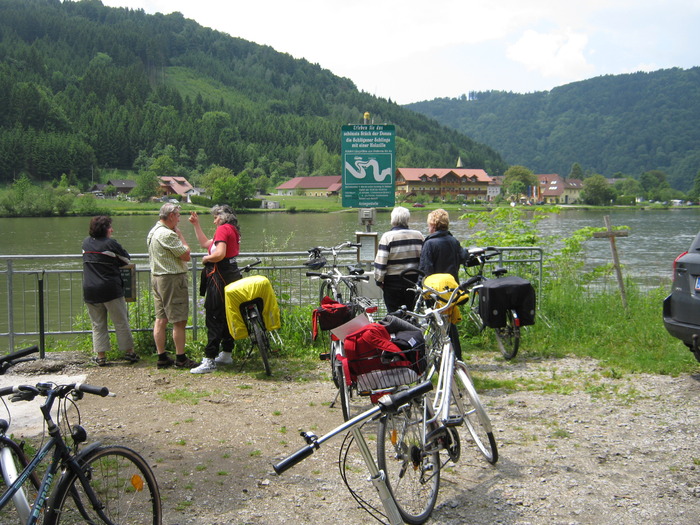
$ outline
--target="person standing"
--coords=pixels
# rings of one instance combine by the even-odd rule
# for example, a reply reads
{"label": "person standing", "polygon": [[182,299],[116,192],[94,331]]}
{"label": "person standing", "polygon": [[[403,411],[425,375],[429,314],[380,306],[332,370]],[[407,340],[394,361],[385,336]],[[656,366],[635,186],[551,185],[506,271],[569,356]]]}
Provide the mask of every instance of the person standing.
{"label": "person standing", "polygon": [[[438,273],[451,274],[459,284],[459,271],[464,255],[465,250],[458,241],[449,231],[449,214],[443,209],[437,209],[428,214],[427,223],[429,234],[425,239],[420,259],[419,270],[427,276]],[[448,329],[457,360],[462,360],[462,353],[457,326],[451,322]]]}
{"label": "person standing", "polygon": [[112,218],[102,215],[91,218],[89,226],[89,236],[84,239],[82,245],[83,271],[83,296],[92,325],[93,349],[97,355],[92,360],[99,366],[105,366],[107,362],[106,353],[110,348],[110,342],[108,330],[108,315],[114,325],[118,346],[127,362],[134,363],[139,360],[139,356],[133,352],[134,344],[129,322],[120,267],[130,262],[130,254],[113,238]]}
{"label": "person standing", "polygon": [[217,205],[212,208],[213,222],[216,227],[213,239],[207,238],[202,229],[196,212],[191,212],[189,220],[192,224],[201,247],[209,252],[202,259],[204,268],[200,285],[200,294],[205,296],[204,304],[206,313],[207,341],[204,359],[198,367],[191,369],[191,373],[202,374],[215,371],[218,364],[231,364],[234,339],[230,333],[226,317],[224,288],[228,284],[241,278],[241,273],[237,266],[236,257],[239,253],[240,245],[240,232],[236,215],[229,205]]}
{"label": "person standing", "polygon": [[[185,353],[186,336],[185,331],[188,316],[189,297],[188,288],[187,263],[190,259],[190,250],[178,225],[180,218],[180,205],[166,203],[160,208],[158,221],[148,234],[147,240],[152,287],[156,317],[153,330],[154,339],[158,355],[157,368],[165,368],[174,365],[180,368],[194,368],[200,364],[189,359]],[[175,360],[169,357],[166,351],[166,333],[168,322],[173,324],[172,334],[176,352]]]}
{"label": "person standing", "polygon": [[[387,312],[396,312],[402,305],[412,309],[415,302],[415,292],[408,288],[408,283],[399,275],[406,269],[418,269],[423,241],[423,235],[419,231],[409,229],[408,224],[410,213],[406,207],[397,207],[392,210],[391,217],[391,229],[383,234],[380,240],[374,263],[375,271],[375,281],[382,290]],[[405,277],[414,282],[418,279],[418,273],[409,273]]]}

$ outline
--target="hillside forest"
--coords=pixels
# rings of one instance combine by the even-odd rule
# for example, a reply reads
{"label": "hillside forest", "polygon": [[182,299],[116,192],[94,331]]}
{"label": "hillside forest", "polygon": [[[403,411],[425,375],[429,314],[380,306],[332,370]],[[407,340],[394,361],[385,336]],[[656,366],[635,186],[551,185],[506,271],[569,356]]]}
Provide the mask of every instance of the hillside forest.
{"label": "hillside forest", "polygon": [[390,123],[396,126],[397,166],[454,166],[460,157],[464,165],[500,175],[508,167],[496,151],[430,119],[389,101],[358,91],[353,83],[307,61],[201,26],[178,13],[149,15],[141,10],[105,7],[99,0],[0,0],[0,143],[0,185],[6,185],[25,177],[30,184],[45,182],[79,187],[83,191],[116,170],[131,170],[142,180],[138,189],[145,194],[157,175],[185,175],[193,185],[218,184],[222,193],[243,173],[248,187],[265,191],[294,176],[340,174],[340,135],[342,124],[362,123],[363,112],[370,112],[374,123]]}
{"label": "hillside forest", "polygon": [[572,165],[577,162],[585,175],[600,174],[609,179],[629,177],[639,180],[642,174],[649,172],[662,172],[670,188],[698,195],[694,188],[700,162],[700,66],[685,70],[679,68],[619,75],[608,75],[560,86],[550,91],[521,94],[500,91],[472,92],[457,98],[445,98],[411,104],[407,107],[430,117],[496,149],[509,164],[523,165],[537,173],[556,173],[565,177],[569,175]]}

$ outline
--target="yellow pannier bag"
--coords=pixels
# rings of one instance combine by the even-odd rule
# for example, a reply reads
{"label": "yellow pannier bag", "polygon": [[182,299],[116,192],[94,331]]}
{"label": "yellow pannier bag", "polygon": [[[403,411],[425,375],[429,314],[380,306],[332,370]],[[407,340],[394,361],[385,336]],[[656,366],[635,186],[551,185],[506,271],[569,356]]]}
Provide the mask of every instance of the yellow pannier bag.
{"label": "yellow pannier bag", "polygon": [[241,305],[254,301],[262,302],[262,308],[258,307],[267,331],[280,329],[280,314],[277,300],[272,286],[268,278],[262,275],[255,275],[240,279],[229,284],[225,288],[225,307],[228,326],[233,338],[237,340],[247,338],[248,334],[241,313]]}
{"label": "yellow pannier bag", "polygon": [[[441,304],[443,305],[449,300],[452,293],[459,285],[451,274],[433,274],[424,278],[423,283],[424,287],[430,288],[439,292],[440,297],[446,302]],[[462,318],[458,305],[463,304],[468,300],[469,296],[467,292],[460,291],[455,301],[449,309],[445,310],[444,313],[452,324],[458,323]],[[427,299],[431,298],[430,291],[424,289],[423,297]]]}

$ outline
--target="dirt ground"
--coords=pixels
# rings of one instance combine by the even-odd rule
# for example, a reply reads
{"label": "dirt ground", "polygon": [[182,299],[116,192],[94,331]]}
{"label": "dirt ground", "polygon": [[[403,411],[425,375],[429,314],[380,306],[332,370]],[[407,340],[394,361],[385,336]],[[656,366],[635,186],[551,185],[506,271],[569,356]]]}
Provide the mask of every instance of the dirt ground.
{"label": "dirt ground", "polygon": [[[667,376],[609,374],[594,361],[569,358],[546,360],[528,358],[526,351],[512,362],[505,362],[490,354],[469,361],[470,368],[483,379],[512,379],[533,388],[525,391],[489,390],[480,396],[493,422],[500,458],[496,465],[488,465],[465,440],[460,462],[443,470],[438,502],[429,523],[442,524],[572,525],[585,524],[698,524],[700,504],[700,375]],[[200,376],[177,370],[157,370],[153,364],[114,364],[100,369],[77,359],[64,369],[65,374],[86,373],[88,383],[108,387],[118,395],[112,399],[87,396],[80,403],[82,421],[93,441],[118,442],[136,449],[150,461],[160,484],[166,525],[280,524],[295,523],[334,524],[377,523],[353,500],[340,477],[337,464],[341,438],[326,442],[317,453],[279,477],[270,465],[304,445],[297,431],[310,430],[320,436],[342,422],[340,407],[330,408],[334,393],[325,362],[306,374],[285,370],[283,364],[273,361],[273,378],[265,378],[251,363],[243,373],[233,369]],[[371,502],[376,497],[357,463],[356,448],[350,448],[351,481]],[[21,435],[21,422],[14,420],[12,430]],[[32,371],[19,364],[14,373]]]}

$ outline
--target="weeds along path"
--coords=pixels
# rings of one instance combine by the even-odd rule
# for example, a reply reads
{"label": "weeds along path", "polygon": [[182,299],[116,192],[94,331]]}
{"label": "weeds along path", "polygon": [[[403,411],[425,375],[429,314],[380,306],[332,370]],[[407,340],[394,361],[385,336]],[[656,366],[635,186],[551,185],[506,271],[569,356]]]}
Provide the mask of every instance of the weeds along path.
{"label": "weeds along path", "polygon": [[[460,463],[444,470],[437,507],[429,524],[489,523],[545,525],[556,524],[697,524],[700,501],[700,375],[684,375],[676,378],[641,374],[611,377],[592,360],[572,359],[534,360],[525,355],[505,364],[494,355],[483,354],[469,361],[475,376],[501,386],[481,394],[493,423],[500,452],[499,462],[491,467],[465,443]],[[298,430],[311,430],[319,435],[341,423],[341,409],[328,406],[334,394],[325,363],[303,374],[296,365],[275,361],[272,378],[230,370],[199,376],[176,370],[159,370],[144,361],[134,366],[83,367],[89,383],[108,386],[118,397],[99,400],[90,395],[80,402],[83,423],[92,439],[127,444],[143,454],[153,465],[162,491],[167,525],[196,525],[319,523],[377,523],[356,505],[340,479],[337,464],[340,440],[327,442],[316,454],[281,476],[274,475],[270,464],[303,445]],[[351,455],[351,472],[367,487],[360,463]],[[363,494],[373,499],[371,485]],[[20,421],[12,421],[17,436]]]}

